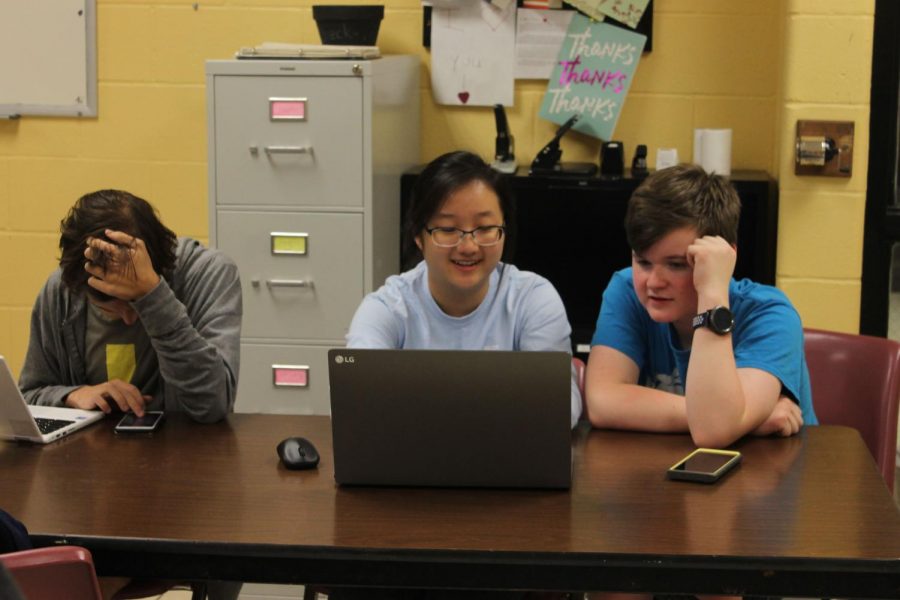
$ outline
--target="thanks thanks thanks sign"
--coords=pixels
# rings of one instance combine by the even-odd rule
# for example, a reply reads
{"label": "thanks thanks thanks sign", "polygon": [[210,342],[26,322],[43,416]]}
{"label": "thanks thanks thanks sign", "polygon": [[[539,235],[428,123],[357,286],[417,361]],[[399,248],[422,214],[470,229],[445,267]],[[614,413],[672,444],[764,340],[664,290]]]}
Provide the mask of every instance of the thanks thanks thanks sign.
{"label": "thanks thanks thanks sign", "polygon": [[548,88],[542,103],[539,116],[561,125],[574,114],[581,115],[573,129],[604,140],[611,140],[622,107],[647,37],[610,24],[595,22],[580,14],[573,17],[561,49],[557,63],[548,82]]}

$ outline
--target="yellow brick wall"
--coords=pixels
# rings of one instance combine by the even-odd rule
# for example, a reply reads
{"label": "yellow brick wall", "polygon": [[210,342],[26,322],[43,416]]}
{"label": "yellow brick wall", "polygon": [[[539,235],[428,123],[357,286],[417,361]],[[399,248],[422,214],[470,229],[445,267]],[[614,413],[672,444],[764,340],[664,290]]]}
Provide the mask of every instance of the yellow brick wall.
{"label": "yellow brick wall", "polygon": [[[797,306],[806,325],[858,333],[868,149],[868,132],[874,2],[867,0],[844,2],[837,0],[788,0],[783,7],[783,55],[778,127],[779,142],[777,174],[780,190],[777,285],[787,292]],[[798,177],[794,175],[793,150],[797,119],[847,120],[855,122],[855,150],[852,178]]]}
{"label": "yellow brick wall", "polygon": [[[616,131],[630,161],[636,143],[648,144],[652,167],[658,147],[677,147],[682,159],[691,159],[693,127],[733,127],[735,168],[765,169],[779,178],[782,189],[778,269],[779,283],[793,297],[808,324],[853,330],[857,322],[865,177],[872,0],[656,0],[653,51],[641,61]],[[179,233],[207,238],[206,130],[204,60],[229,58],[239,47],[269,41],[320,43],[310,7],[326,0],[97,0],[99,117],[95,119],[33,118],[0,122],[0,304],[0,350],[18,373],[27,342],[30,305],[57,257],[56,229],[66,210],[80,194],[102,187],[122,187],[149,199],[160,209],[164,221]],[[467,148],[491,159],[495,131],[491,109],[436,106],[430,95],[429,53],[421,45],[422,10],[419,0],[369,1],[387,5],[377,42],[384,53],[413,53],[422,59],[422,161],[450,149]],[[852,180],[795,179],[789,161],[796,118],[852,118],[857,124],[857,151]],[[519,160],[526,164],[552,135],[557,126],[536,117],[545,82],[521,81],[516,83],[515,106],[507,110]],[[564,160],[597,160],[599,141],[572,132],[563,141]]]}

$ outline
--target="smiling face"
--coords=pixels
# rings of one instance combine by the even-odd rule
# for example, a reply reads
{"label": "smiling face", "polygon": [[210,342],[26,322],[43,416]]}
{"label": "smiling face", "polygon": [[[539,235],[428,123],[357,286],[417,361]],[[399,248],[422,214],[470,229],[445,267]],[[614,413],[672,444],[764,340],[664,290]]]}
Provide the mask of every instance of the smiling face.
{"label": "smiling face", "polygon": [[[428,268],[429,288],[434,299],[444,312],[452,316],[462,316],[475,310],[486,296],[489,286],[489,279],[503,252],[504,239],[492,246],[478,246],[470,235],[465,235],[459,245],[447,248],[435,245],[429,233],[423,229],[416,238],[416,243],[421,250]],[[481,180],[473,180],[451,192],[427,223],[427,228],[448,227],[469,231],[479,227],[504,225],[503,215],[497,194]]]}
{"label": "smiling face", "polygon": [[634,288],[639,300],[654,321],[662,323],[673,323],[680,335],[690,334],[692,330],[691,322],[697,311],[698,301],[693,281],[693,270],[687,259],[687,250],[697,237],[696,229],[692,227],[684,227],[670,232],[661,238],[642,253],[633,253],[632,263]]}

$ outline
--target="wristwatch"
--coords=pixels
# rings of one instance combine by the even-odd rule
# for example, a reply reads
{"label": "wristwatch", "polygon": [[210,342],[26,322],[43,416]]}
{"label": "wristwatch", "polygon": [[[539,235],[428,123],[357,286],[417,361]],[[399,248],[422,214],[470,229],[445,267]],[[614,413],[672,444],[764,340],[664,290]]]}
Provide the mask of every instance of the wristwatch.
{"label": "wristwatch", "polygon": [[732,331],[734,324],[734,319],[733,314],[728,307],[720,305],[697,315],[693,319],[692,323],[694,330],[705,326],[718,335],[724,335]]}

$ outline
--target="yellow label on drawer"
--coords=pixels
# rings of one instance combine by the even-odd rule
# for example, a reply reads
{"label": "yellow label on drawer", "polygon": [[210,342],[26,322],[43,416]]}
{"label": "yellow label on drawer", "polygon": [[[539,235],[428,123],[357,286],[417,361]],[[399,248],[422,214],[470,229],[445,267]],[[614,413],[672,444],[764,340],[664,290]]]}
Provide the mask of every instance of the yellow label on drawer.
{"label": "yellow label on drawer", "polygon": [[272,234],[272,252],[278,254],[306,254],[307,250],[307,236],[284,235]]}

